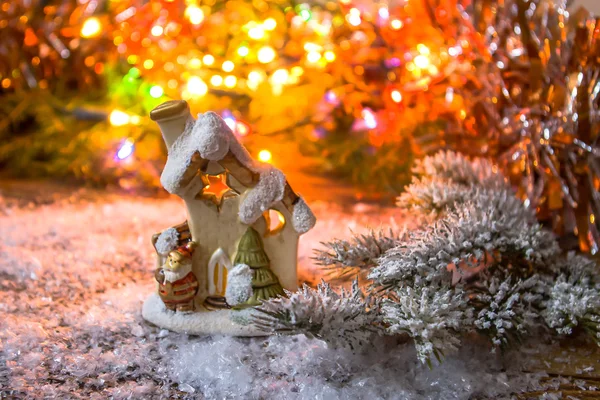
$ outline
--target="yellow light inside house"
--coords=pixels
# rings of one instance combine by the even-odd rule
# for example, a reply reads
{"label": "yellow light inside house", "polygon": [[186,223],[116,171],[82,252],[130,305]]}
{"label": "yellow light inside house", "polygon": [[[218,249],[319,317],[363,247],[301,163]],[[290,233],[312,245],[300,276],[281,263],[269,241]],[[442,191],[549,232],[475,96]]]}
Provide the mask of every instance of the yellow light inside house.
{"label": "yellow light inside house", "polygon": [[210,83],[214,86],[219,86],[223,84],[223,80],[222,76],[218,75],[213,75],[211,78]]}
{"label": "yellow light inside house", "polygon": [[267,18],[263,23],[263,28],[266,30],[271,31],[275,29],[277,25],[277,23],[275,19],[273,18]]}
{"label": "yellow light inside house", "polygon": [[186,9],[184,14],[193,25],[198,25],[202,23],[204,19],[205,18],[204,13],[201,8],[195,5],[189,5]]}
{"label": "yellow light inside house", "polygon": [[144,61],[143,66],[146,69],[152,69],[154,65],[154,64],[153,60],[149,59],[148,59]]}
{"label": "yellow light inside house", "polygon": [[195,57],[191,59],[190,59],[187,64],[189,68],[199,69],[202,65],[202,63],[200,59]]}
{"label": "yellow light inside house", "polygon": [[430,54],[430,50],[429,49],[426,45],[422,44],[418,44],[417,46],[417,50],[420,54],[424,55],[428,55]]}
{"label": "yellow light inside house", "polygon": [[187,90],[191,96],[203,96],[207,93],[208,89],[208,88],[205,82],[200,78],[196,76],[193,76],[188,80],[187,85]]}
{"label": "yellow light inside house", "polygon": [[306,57],[308,62],[313,63],[314,63],[318,62],[321,58],[321,54],[319,52],[313,51],[309,51],[311,52],[308,52]]}
{"label": "yellow light inside house", "polygon": [[258,154],[258,159],[262,162],[268,163],[269,162],[272,160],[272,155],[270,151],[265,149],[262,149]]}
{"label": "yellow light inside house", "polygon": [[163,88],[161,86],[157,85],[151,87],[149,92],[152,97],[155,98],[159,98],[163,96],[164,92]]}
{"label": "yellow light inside house", "polygon": [[402,101],[402,94],[397,90],[393,90],[391,93],[391,97],[394,102],[399,103]]}
{"label": "yellow light inside house", "polygon": [[102,26],[100,20],[96,17],[91,17],[84,21],[81,29],[80,34],[83,38],[91,38],[96,36],[102,31]]}
{"label": "yellow light inside house", "polygon": [[160,25],[156,25],[152,27],[151,32],[152,35],[157,37],[162,35],[164,31],[163,27],[159,26]]}
{"label": "yellow light inside house", "polygon": [[289,72],[285,69],[277,69],[273,74],[271,78],[272,82],[277,85],[281,85],[286,83],[289,77]]}
{"label": "yellow light inside house", "polygon": [[251,39],[258,40],[263,39],[265,35],[265,33],[263,27],[259,26],[255,26],[248,30],[248,35]]}
{"label": "yellow light inside house", "polygon": [[336,57],[334,52],[332,51],[326,51],[324,55],[325,59],[330,62],[334,61]]}
{"label": "yellow light inside house", "polygon": [[401,29],[403,26],[403,24],[401,20],[395,19],[391,21],[390,24],[392,28],[392,29],[397,30]]}
{"label": "yellow light inside house", "polygon": [[212,55],[208,54],[204,56],[202,60],[203,63],[208,66],[213,65],[215,61],[215,59]]}
{"label": "yellow light inside house", "polygon": [[246,57],[249,53],[249,48],[246,46],[240,46],[237,51],[238,55],[242,57]]}
{"label": "yellow light inside house", "polygon": [[226,72],[229,72],[233,71],[234,67],[234,63],[231,61],[224,61],[222,65],[222,70]]}
{"label": "yellow light inside house", "polygon": [[235,87],[237,83],[237,79],[236,77],[232,75],[229,75],[224,79],[224,83],[226,87],[231,88]]}
{"label": "yellow light inside house", "polygon": [[264,46],[259,50],[257,55],[259,62],[263,63],[264,64],[272,62],[275,59],[276,55],[275,51],[272,47],[268,46]]}
{"label": "yellow light inside house", "polygon": [[420,54],[415,57],[413,61],[416,66],[417,67],[421,69],[425,69],[430,66],[430,61],[428,57],[422,54]]}
{"label": "yellow light inside house", "polygon": [[126,113],[122,111],[118,110],[114,110],[110,113],[109,117],[109,121],[111,125],[116,126],[123,126],[129,123],[130,119],[129,115]]}

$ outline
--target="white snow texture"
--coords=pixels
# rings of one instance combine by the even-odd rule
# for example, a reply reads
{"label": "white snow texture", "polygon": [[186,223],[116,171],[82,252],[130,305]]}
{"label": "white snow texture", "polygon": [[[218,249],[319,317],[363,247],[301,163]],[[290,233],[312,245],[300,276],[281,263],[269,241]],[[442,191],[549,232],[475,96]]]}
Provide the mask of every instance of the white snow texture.
{"label": "white snow texture", "polygon": [[308,231],[313,228],[316,222],[316,219],[313,213],[306,203],[302,197],[294,206],[292,220],[293,226],[297,233],[304,233]]}
{"label": "white snow texture", "polygon": [[245,264],[237,264],[228,272],[227,279],[227,284],[225,296],[227,302],[231,307],[245,302],[252,296],[253,292],[251,284],[253,275],[251,268]]}
{"label": "white snow texture", "polygon": [[[196,122],[192,119],[187,123],[184,131],[168,150],[168,158],[161,176],[161,183],[166,190],[173,194],[183,194],[185,188],[179,185],[191,161],[193,154],[198,152],[202,158],[212,161],[220,161],[230,150],[246,168],[260,175],[257,185],[246,192],[239,205],[239,217],[242,222],[249,225],[258,220],[264,212],[283,199],[286,182],[285,175],[279,170],[270,165],[255,161],[241,144],[227,125],[219,115],[213,112],[199,113]],[[314,226],[315,220],[314,216],[306,204],[302,200],[294,210],[293,226],[298,233],[304,233]]]}
{"label": "white snow texture", "polygon": [[161,232],[155,244],[155,247],[158,253],[162,255],[167,255],[170,251],[174,250],[177,246],[179,235],[178,231],[174,228],[170,227]]}

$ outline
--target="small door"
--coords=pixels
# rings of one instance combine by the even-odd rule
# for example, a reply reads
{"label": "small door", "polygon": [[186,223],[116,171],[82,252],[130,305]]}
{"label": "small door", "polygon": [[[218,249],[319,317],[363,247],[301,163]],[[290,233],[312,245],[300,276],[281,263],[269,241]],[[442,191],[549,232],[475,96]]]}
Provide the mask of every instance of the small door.
{"label": "small door", "polygon": [[209,295],[214,296],[224,296],[226,287],[227,274],[232,265],[230,259],[226,253],[222,248],[218,248],[213,254],[209,260],[208,269]]}

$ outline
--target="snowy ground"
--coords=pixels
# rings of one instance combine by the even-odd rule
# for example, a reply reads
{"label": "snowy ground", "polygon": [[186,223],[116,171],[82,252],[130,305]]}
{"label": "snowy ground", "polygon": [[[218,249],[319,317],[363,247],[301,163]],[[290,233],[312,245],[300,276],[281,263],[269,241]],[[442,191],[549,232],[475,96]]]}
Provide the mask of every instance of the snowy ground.
{"label": "snowy ground", "polygon": [[[321,343],[301,337],[281,337],[250,339],[189,337],[164,331],[145,323],[140,316],[141,302],[153,290],[150,234],[185,220],[183,205],[175,199],[150,199],[75,191],[50,195],[41,187],[24,197],[0,191],[0,397],[29,398],[225,398],[402,399],[459,399],[505,397],[525,389],[535,390],[539,375],[521,373],[523,366],[514,356],[491,355],[484,344],[473,343],[432,370],[419,364],[410,345],[381,342],[377,350],[365,356],[330,350]],[[318,247],[321,240],[348,235],[349,229],[360,231],[361,226],[394,226],[402,220],[396,211],[363,205],[348,207],[312,203],[319,224],[301,240],[301,278],[312,282],[321,274],[311,264],[312,249]]]}

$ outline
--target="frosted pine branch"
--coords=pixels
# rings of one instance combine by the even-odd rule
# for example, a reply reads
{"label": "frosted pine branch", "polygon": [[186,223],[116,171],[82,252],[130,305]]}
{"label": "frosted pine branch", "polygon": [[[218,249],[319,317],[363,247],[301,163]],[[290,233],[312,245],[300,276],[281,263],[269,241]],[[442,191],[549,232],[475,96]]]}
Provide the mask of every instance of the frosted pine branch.
{"label": "frosted pine branch", "polygon": [[536,289],[539,283],[539,279],[536,275],[524,281],[516,280],[509,277],[504,280],[494,277],[488,281],[481,282],[478,286],[480,290],[475,290],[475,294],[471,295],[470,304],[474,306],[476,313],[473,325],[480,331],[488,335],[495,346],[506,347],[509,343],[511,336],[519,336],[536,323],[536,314],[532,308],[532,304],[536,303],[540,298]]}
{"label": "frosted pine branch", "polygon": [[355,350],[368,343],[374,334],[382,332],[378,302],[371,297],[365,297],[358,286],[358,282],[354,280],[351,291],[341,290],[339,294],[328,284],[324,282],[318,285],[317,289],[313,289],[306,285],[297,292],[287,292],[288,298],[278,298],[265,301],[256,309],[258,313],[253,314],[253,321],[256,326],[266,332],[280,334],[304,334],[309,337],[314,337],[324,341],[334,348],[349,348]]}
{"label": "frosted pine branch", "polygon": [[588,332],[593,339],[600,345],[600,278],[597,265],[587,258],[573,254],[569,254],[560,266],[563,272],[554,283],[549,285],[548,297],[544,304],[543,316],[547,324],[560,334],[569,335],[578,327]]}
{"label": "frosted pine branch", "polygon": [[404,333],[408,334],[414,341],[419,359],[424,362],[428,361],[434,356],[439,360],[445,354],[455,351],[460,344],[459,333],[463,328],[471,323],[472,310],[468,305],[463,291],[459,288],[439,287],[403,287],[395,291],[394,300],[384,300],[382,307],[385,322],[389,325],[388,332],[393,334]]}
{"label": "frosted pine branch", "polygon": [[469,186],[491,186],[495,187],[508,186],[505,182],[504,176],[499,172],[497,167],[492,164],[490,160],[483,158],[477,158],[470,160],[467,156],[451,151],[441,151],[432,156],[428,156],[415,162],[413,169],[413,173],[418,176],[425,177],[434,177],[438,179],[452,181],[458,184]]}
{"label": "frosted pine branch", "polygon": [[338,272],[338,277],[346,276],[358,270],[368,270],[377,264],[377,260],[388,250],[397,246],[406,235],[406,231],[396,234],[391,229],[387,232],[381,231],[376,232],[372,230],[367,234],[354,235],[350,240],[342,240],[336,239],[329,242],[322,243],[326,249],[318,249],[314,258],[319,265],[325,266]]}
{"label": "frosted pine branch", "polygon": [[452,275],[449,270],[450,264],[466,273],[471,268],[478,267],[486,254],[494,254],[500,260],[512,259],[517,260],[522,259],[539,264],[557,257],[561,253],[552,235],[535,222],[533,213],[508,191],[500,190],[496,192],[483,191],[470,202],[456,205],[456,210],[451,211],[433,224],[415,232],[410,233],[407,240],[387,252],[369,274],[369,278],[384,286],[394,286],[398,281],[408,285],[443,282],[449,285],[452,281]]}

